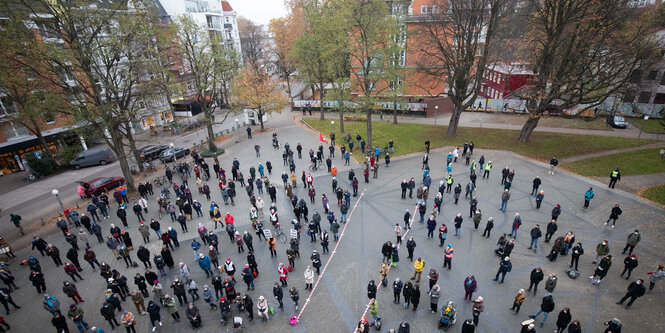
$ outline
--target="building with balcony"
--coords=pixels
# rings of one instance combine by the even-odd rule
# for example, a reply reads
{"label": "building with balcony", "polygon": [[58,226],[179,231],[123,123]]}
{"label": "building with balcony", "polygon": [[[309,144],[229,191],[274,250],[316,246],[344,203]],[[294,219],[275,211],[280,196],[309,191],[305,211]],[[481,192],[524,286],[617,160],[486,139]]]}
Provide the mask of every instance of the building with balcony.
{"label": "building with balcony", "polygon": [[228,1],[210,0],[158,0],[161,6],[172,19],[182,15],[187,15],[199,25],[207,28],[209,35],[216,35],[221,37],[224,45],[235,50],[241,54],[241,49],[240,40],[237,23],[237,14],[233,9]]}

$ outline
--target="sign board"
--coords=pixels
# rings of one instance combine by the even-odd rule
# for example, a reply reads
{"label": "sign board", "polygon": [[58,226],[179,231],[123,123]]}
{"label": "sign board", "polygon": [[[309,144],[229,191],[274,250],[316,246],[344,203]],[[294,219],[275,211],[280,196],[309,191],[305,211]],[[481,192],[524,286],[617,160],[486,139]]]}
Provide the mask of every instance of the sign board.
{"label": "sign board", "polygon": [[298,233],[296,229],[290,229],[290,235],[292,239],[296,239],[298,235]]}
{"label": "sign board", "polygon": [[272,234],[270,230],[268,229],[263,229],[263,232],[266,239],[272,238]]}

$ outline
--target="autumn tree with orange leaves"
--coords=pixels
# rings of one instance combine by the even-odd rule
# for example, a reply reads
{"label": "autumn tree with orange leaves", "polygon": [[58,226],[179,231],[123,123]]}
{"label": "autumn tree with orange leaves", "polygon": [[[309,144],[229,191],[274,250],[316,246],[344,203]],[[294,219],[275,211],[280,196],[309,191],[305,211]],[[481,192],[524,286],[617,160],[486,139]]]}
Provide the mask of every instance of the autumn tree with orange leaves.
{"label": "autumn tree with orange leaves", "polygon": [[259,122],[261,126],[261,130],[264,130],[263,115],[268,114],[289,103],[280,88],[279,82],[266,73],[262,66],[257,66],[251,63],[245,65],[239,76],[235,79],[233,87],[233,95],[235,100],[235,104],[244,106],[254,110],[258,113]]}

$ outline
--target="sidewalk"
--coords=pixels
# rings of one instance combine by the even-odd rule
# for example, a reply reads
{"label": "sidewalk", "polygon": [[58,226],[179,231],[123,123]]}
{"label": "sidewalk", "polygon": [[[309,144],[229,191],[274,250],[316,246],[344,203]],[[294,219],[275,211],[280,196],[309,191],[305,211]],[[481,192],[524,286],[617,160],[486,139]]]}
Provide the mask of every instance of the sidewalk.
{"label": "sidewalk", "polygon": [[[540,132],[546,132],[576,134],[635,138],[664,141],[665,135],[642,132],[640,136],[640,130],[629,125],[628,129],[614,129],[608,128],[607,130],[591,129],[583,129],[552,127],[545,127],[540,125],[533,131]],[[460,118],[459,127],[465,127],[488,128],[515,130],[519,131],[522,127],[521,123],[517,124],[512,121],[499,120],[505,117],[512,117],[514,115],[498,113],[474,112],[463,112]],[[397,115],[398,123],[414,123],[435,125],[448,125],[452,114],[442,114],[435,118],[413,117]],[[335,112],[326,112],[326,117],[335,120],[340,116]],[[392,122],[393,116],[389,114],[384,114],[383,121]],[[373,119],[379,122],[379,115],[374,113]],[[313,112],[311,117],[319,117],[319,112]],[[301,117],[302,113],[297,112],[298,116]]]}

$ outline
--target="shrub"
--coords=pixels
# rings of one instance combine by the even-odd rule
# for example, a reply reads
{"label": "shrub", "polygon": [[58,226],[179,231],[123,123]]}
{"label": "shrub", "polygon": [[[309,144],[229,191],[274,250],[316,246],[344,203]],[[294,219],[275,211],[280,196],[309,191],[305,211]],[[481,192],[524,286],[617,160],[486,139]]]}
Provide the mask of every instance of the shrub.
{"label": "shrub", "polygon": [[34,172],[44,176],[49,175],[53,173],[57,170],[58,166],[54,159],[46,155],[42,155],[42,157],[38,158],[32,153],[28,153],[24,156],[28,165]]}
{"label": "shrub", "polygon": [[218,151],[214,152],[209,149],[206,149],[200,153],[200,156],[207,158],[213,157],[215,153],[219,156],[220,155],[224,153],[226,151],[222,148],[217,148],[217,150]]}
{"label": "shrub", "polygon": [[77,155],[83,151],[82,147],[77,143],[70,145],[63,145],[65,144],[59,146],[59,150],[54,156],[57,161],[62,165],[68,165],[70,161],[74,159]]}

